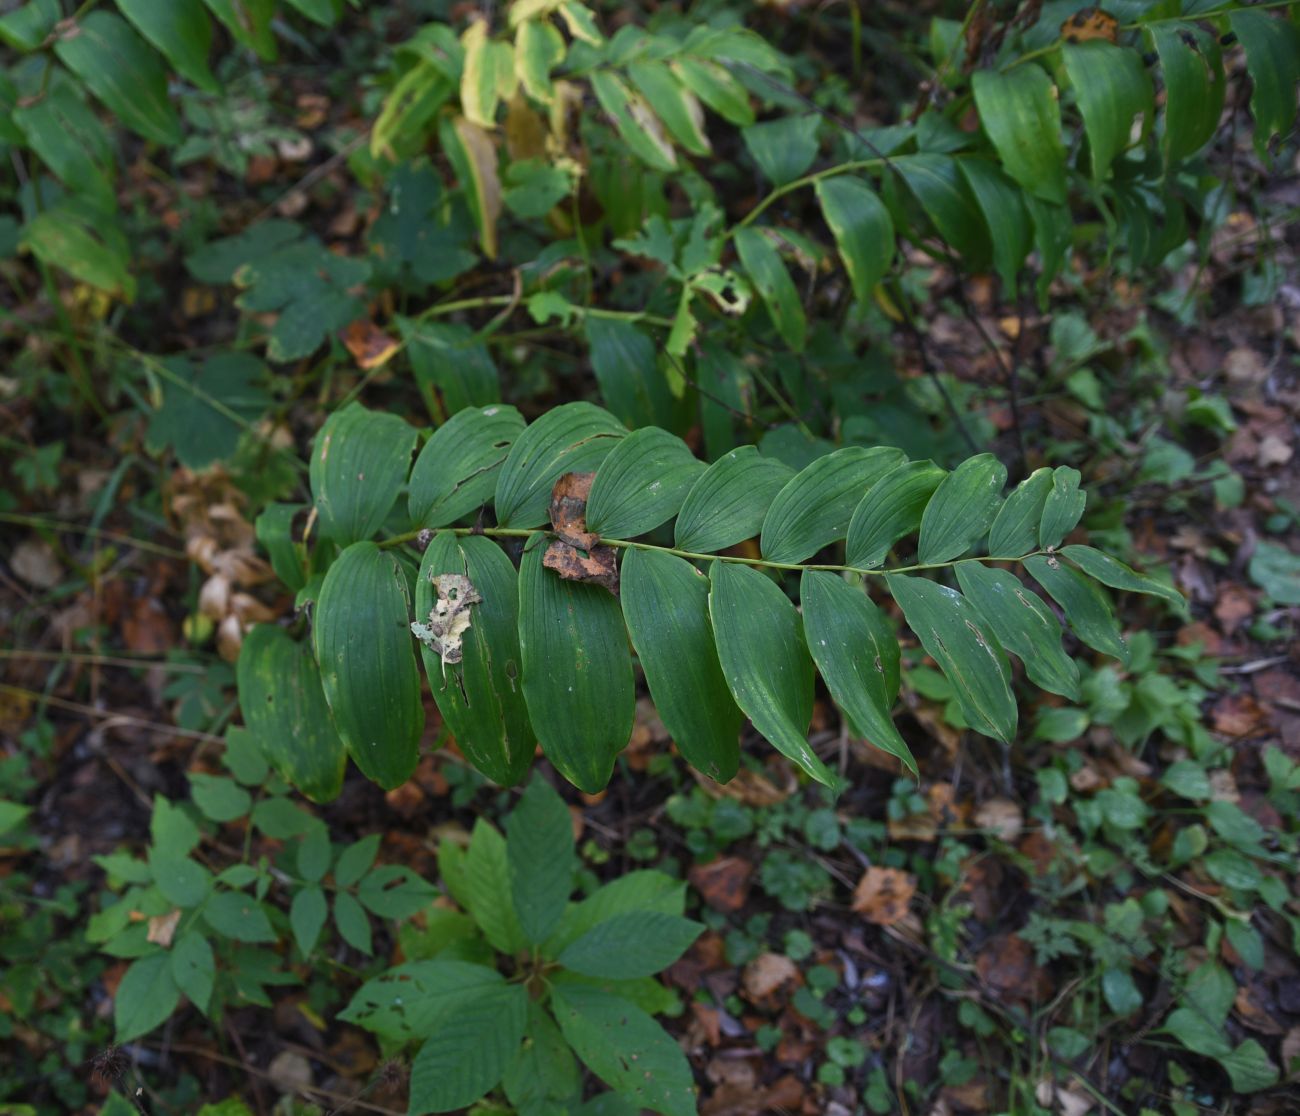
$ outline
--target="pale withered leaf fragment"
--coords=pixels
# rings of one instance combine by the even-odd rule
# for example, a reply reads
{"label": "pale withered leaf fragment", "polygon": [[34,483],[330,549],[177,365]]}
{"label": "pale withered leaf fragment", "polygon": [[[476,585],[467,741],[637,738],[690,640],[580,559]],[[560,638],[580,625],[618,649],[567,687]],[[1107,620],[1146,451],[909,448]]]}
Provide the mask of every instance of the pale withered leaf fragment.
{"label": "pale withered leaf fragment", "polygon": [[468,577],[456,574],[443,574],[430,577],[437,595],[426,625],[417,621],[411,624],[412,633],[441,657],[444,675],[447,664],[461,663],[463,654],[462,638],[471,625],[471,606],[483,600]]}

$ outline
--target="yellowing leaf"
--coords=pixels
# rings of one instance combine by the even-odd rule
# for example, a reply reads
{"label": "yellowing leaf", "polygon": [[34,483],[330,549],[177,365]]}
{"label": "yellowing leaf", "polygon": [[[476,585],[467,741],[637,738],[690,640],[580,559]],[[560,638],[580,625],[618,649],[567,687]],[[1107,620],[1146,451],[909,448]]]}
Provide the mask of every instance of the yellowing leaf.
{"label": "yellowing leaf", "polygon": [[489,259],[495,258],[497,251],[497,223],[501,210],[501,187],[497,172],[497,152],[490,137],[484,129],[465,117],[458,117],[451,121],[444,121],[440,131],[442,145],[464,189],[471,214],[478,228],[481,247]]}

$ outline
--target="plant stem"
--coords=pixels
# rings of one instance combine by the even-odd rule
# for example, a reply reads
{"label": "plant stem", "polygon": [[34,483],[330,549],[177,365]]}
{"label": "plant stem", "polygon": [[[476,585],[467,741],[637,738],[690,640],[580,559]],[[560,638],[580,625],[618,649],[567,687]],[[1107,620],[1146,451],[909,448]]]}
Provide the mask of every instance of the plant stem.
{"label": "plant stem", "polygon": [[[777,570],[800,572],[807,570],[846,573],[878,577],[950,568],[969,562],[1016,561],[1047,553],[1041,549],[1022,556],[987,556],[963,558],[937,563],[920,563],[889,569],[868,569],[845,564],[789,563],[731,555],[703,553],[638,541],[602,538],[599,544],[620,549],[635,549],[665,553],[689,560],[727,562]],[[384,549],[412,541],[426,530],[444,530],[460,536],[473,535],[500,538],[518,538],[553,533],[542,528],[476,527],[448,527],[407,532],[382,541],[378,545]]]}

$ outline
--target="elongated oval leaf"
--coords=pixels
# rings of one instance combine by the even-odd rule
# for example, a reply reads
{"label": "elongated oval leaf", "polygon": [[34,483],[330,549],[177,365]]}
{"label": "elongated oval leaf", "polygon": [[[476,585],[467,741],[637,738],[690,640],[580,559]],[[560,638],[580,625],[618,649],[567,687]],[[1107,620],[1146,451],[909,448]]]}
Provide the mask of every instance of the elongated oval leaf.
{"label": "elongated oval leaf", "polygon": [[406,575],[397,559],[370,542],[357,542],[343,550],[326,574],[315,610],[313,637],[324,693],[340,736],[355,763],[366,776],[388,791],[404,783],[415,769],[424,720],[419,677],[409,628],[410,610]]}
{"label": "elongated oval leaf", "polygon": [[1039,528],[1046,499],[1053,486],[1053,471],[1049,468],[1039,468],[1016,487],[1000,508],[991,528],[989,538],[989,555],[995,558],[1018,558],[1039,547]]}
{"label": "elongated oval leaf", "polygon": [[961,158],[958,162],[962,175],[982,214],[990,232],[994,266],[1008,291],[1016,290],[1017,278],[1032,245],[1031,227],[1022,191],[990,161],[979,158]]}
{"label": "elongated oval leaf", "polygon": [[1073,544],[1063,548],[1060,553],[1078,566],[1087,575],[1114,589],[1136,592],[1159,597],[1165,600],[1181,614],[1186,615],[1187,611],[1186,599],[1176,588],[1162,583],[1149,576],[1140,574],[1121,562],[1090,546]]}
{"label": "elongated oval leaf", "polygon": [[530,944],[539,945],[546,941],[561,919],[572,891],[577,864],[574,845],[573,820],[563,799],[538,775],[530,783],[507,821],[507,855],[512,899],[521,929]]}
{"label": "elongated oval leaf", "polygon": [[675,544],[679,549],[699,553],[715,552],[753,537],[760,531],[769,508],[776,495],[794,475],[794,471],[777,459],[762,456],[755,446],[742,446],[723,455],[702,474],[685,498],[675,526]]}
{"label": "elongated oval leaf", "polygon": [[521,562],[519,639],[522,656],[522,683],[531,719],[546,756],[566,779],[587,793],[598,793],[608,782],[617,753],[627,744],[634,724],[635,696],[631,659],[620,608],[610,592],[590,584],[564,580],[541,564],[546,543],[540,534],[530,537]]}
{"label": "elongated oval leaf", "polygon": [[646,533],[676,515],[691,488],[706,468],[681,439],[657,427],[646,427],[635,431],[617,443],[601,464],[593,481],[586,509],[587,529],[607,538],[630,539]]}
{"label": "elongated oval leaf", "polygon": [[1067,43],[1062,46],[1063,60],[1080,109],[1088,139],[1093,179],[1099,181],[1106,177],[1115,158],[1128,147],[1135,117],[1143,117],[1143,133],[1154,112],[1154,95],[1151,80],[1136,51],[1100,40],[1093,40],[1075,44]]}
{"label": "elongated oval leaf", "polygon": [[515,408],[501,403],[481,408],[468,408],[457,413],[433,433],[418,456],[410,477],[407,511],[413,524],[423,527],[447,526],[491,501],[496,486],[498,472],[514,441],[524,429],[524,420]]}
{"label": "elongated oval leaf", "polygon": [[1017,720],[1017,705],[1011,689],[1007,660],[987,621],[959,592],[923,578],[891,574],[887,579],[889,589],[927,653],[937,662],[952,685],[962,712],[972,729],[1009,743],[1014,738]]}
{"label": "elongated oval leaf", "polygon": [[1043,556],[1034,556],[1025,560],[1025,566],[1033,577],[1060,606],[1069,625],[1085,644],[1128,665],[1129,652],[1107,599],[1095,582],[1054,558]]}
{"label": "elongated oval leaf", "polygon": [[658,551],[628,550],[621,572],[621,596],[625,621],[661,721],[689,764],[720,782],[728,782],[738,770],[742,713],[731,699],[719,660],[709,616],[709,581],[684,559]]}
{"label": "elongated oval leaf", "polygon": [[433,648],[421,642],[421,655],[436,704],[465,757],[482,773],[504,787],[517,783],[530,767],[536,744],[521,686],[521,655],[518,638],[518,578],[514,566],[498,545],[481,536],[458,537],[441,531],[426,549],[416,584],[415,609],[419,622],[427,624],[439,594],[432,579],[449,573],[467,578],[481,600],[468,606],[468,628],[459,635],[460,662],[447,661]]}
{"label": "elongated oval leaf", "polygon": [[[991,258],[991,241],[975,199],[959,173],[957,161],[949,156],[932,153],[918,153],[894,158],[890,161],[919,203],[942,240],[972,267],[981,267]],[[902,219],[896,211],[895,216],[901,225]]]}
{"label": "elongated oval leaf", "polygon": [[200,0],[118,0],[117,7],[142,35],[168,59],[179,74],[207,92],[218,93],[220,87],[208,66],[207,57],[211,46],[212,34],[211,24]]}
{"label": "elongated oval leaf", "polygon": [[341,547],[373,536],[385,522],[405,481],[417,432],[396,415],[374,412],[354,403],[330,416],[315,438],[309,469],[310,483],[323,534]]}
{"label": "elongated oval leaf", "polygon": [[611,117],[620,136],[635,155],[656,171],[672,172],[677,165],[675,153],[664,132],[662,124],[641,98],[632,93],[622,81],[608,69],[597,69],[591,73],[591,86],[602,109]]}
{"label": "elongated oval leaf", "polygon": [[271,29],[271,23],[276,11],[276,0],[204,0],[205,5],[230,33],[235,41],[251,49],[264,61],[273,61],[277,55],[276,39]]}
{"label": "elongated oval leaf", "polygon": [[614,915],[596,925],[565,947],[556,959],[563,968],[591,977],[619,980],[653,976],[679,959],[704,929],[703,924],[671,914],[649,911],[636,911]]}
{"label": "elongated oval leaf", "polygon": [[460,1110],[474,1103],[499,1083],[522,1043],[527,1016],[528,994],[522,984],[502,984],[456,1000],[440,1016],[411,1064],[408,1116]]}
{"label": "elongated oval leaf", "polygon": [[741,262],[761,297],[778,332],[790,348],[797,352],[803,350],[806,334],[806,319],[798,292],[776,248],[763,230],[749,227],[737,230],[735,237],[735,244]]}
{"label": "elongated oval leaf", "polygon": [[882,564],[890,549],[897,541],[920,525],[923,513],[933,494],[948,474],[928,460],[902,463],[879,480],[862,499],[852,517],[847,538],[847,562],[856,568],[871,569]]}
{"label": "elongated oval leaf", "polygon": [[1229,24],[1245,49],[1247,65],[1253,85],[1251,109],[1255,122],[1254,144],[1262,157],[1273,134],[1287,136],[1295,120],[1297,108],[1297,83],[1300,79],[1300,30],[1283,14],[1282,19],[1261,11],[1236,10],[1228,14]]}
{"label": "elongated oval leaf", "polygon": [[523,20],[518,25],[515,41],[514,59],[517,76],[529,96],[544,104],[550,104],[553,98],[550,72],[563,61],[567,51],[563,37],[555,26],[545,18]]}
{"label": "elongated oval leaf", "polygon": [[893,223],[888,210],[872,188],[861,180],[845,176],[818,180],[816,187],[818,201],[845,265],[856,299],[865,304],[869,302],[874,288],[888,272],[895,250]]}
{"label": "elongated oval leaf", "polygon": [[677,143],[692,154],[705,157],[711,150],[708,138],[703,128],[703,114],[695,95],[664,62],[640,61],[629,64],[627,72],[631,81]]}
{"label": "elongated oval leaf", "polygon": [[966,562],[956,568],[958,581],[963,593],[987,621],[1002,645],[1021,659],[1031,680],[1044,689],[1076,701],[1080,699],[1078,666],[1062,649],[1060,624],[1045,603],[1012,573],[987,567],[980,563]]}
{"label": "elongated oval leaf", "polygon": [[800,593],[805,634],[810,652],[832,696],[859,732],[867,741],[898,758],[916,774],[916,762],[889,715],[898,693],[900,677],[900,649],[894,632],[862,587],[854,587],[833,572],[806,570],[802,576]]}
{"label": "elongated oval leaf", "polygon": [[54,53],[124,125],[151,142],[172,146],[180,143],[181,133],[179,118],[168,98],[166,73],[158,57],[121,17],[102,10],[90,12],[78,21],[74,33],[57,38]]}
{"label": "elongated oval leaf", "polygon": [[285,630],[273,624],[256,624],[244,639],[236,668],[240,703],[244,718],[263,755],[282,776],[313,801],[326,802],[336,798],[341,789],[347,753],[333,723],[323,690],[320,672],[309,644],[293,640]]}
{"label": "elongated oval leaf", "polygon": [[565,980],[553,985],[552,1008],[564,1038],[593,1073],[638,1108],[648,1108],[665,1116],[697,1116],[697,1101],[692,1070],[679,1046],[648,1013],[630,1002],[603,989]]}
{"label": "elongated oval leaf", "polygon": [[1002,71],[982,70],[975,73],[972,80],[973,91],[982,124],[1010,176],[1028,191],[1050,202],[1062,204],[1066,201],[1065,152],[1062,138],[1058,95],[1047,72],[1033,63]]}
{"label": "elongated oval leaf", "polygon": [[754,124],[755,116],[745,87],[720,65],[706,59],[684,56],[671,62],[673,69],[683,82],[700,100],[730,123],[743,128]]}
{"label": "elongated oval leaf", "polygon": [[502,200],[497,151],[488,132],[465,117],[444,118],[439,125],[440,143],[463,189],[467,207],[478,231],[480,244],[485,256],[494,260],[498,249],[497,222],[501,214]]}
{"label": "elongated oval leaf", "polygon": [[775,497],[763,522],[761,547],[764,557],[773,562],[796,563],[803,561],[828,544],[843,539],[847,534],[854,511],[875,483],[905,460],[902,451],[889,447],[866,448],[850,445],[815,460],[789,481]]}
{"label": "elongated oval leaf", "polygon": [[606,411],[586,402],[575,402],[553,408],[527,427],[516,439],[497,477],[495,509],[499,524],[516,528],[536,527],[546,523],[550,498],[555,481],[566,472],[595,471],[627,429]]}
{"label": "elongated oval leaf", "polygon": [[768,741],[818,782],[832,786],[833,776],[807,742],[807,730],[812,717],[814,672],[797,610],[781,589],[766,575],[751,567],[715,560],[710,578],[709,610],[722,670],[736,703]]}
{"label": "elongated oval leaf", "polygon": [[583,327],[589,345],[591,365],[605,403],[618,419],[630,427],[671,424],[674,402],[665,379],[657,366],[655,344],[644,330],[627,321],[588,316]]}
{"label": "elongated oval leaf", "polygon": [[1225,77],[1217,39],[1193,23],[1174,21],[1148,25],[1145,29],[1160,60],[1165,88],[1163,147],[1167,163],[1172,165],[1196,153],[1211,139],[1216,132],[1225,97]]}
{"label": "elongated oval leaf", "polygon": [[1075,469],[1063,466],[1053,469],[1052,486],[1046,497],[1039,532],[1039,543],[1043,548],[1059,546],[1063,539],[1079,522],[1086,507],[1086,493],[1079,490],[1080,472]]}
{"label": "elongated oval leaf", "polygon": [[1006,480],[1006,468],[990,453],[968,458],[941,482],[926,507],[921,519],[917,558],[921,564],[942,563],[961,556],[989,529],[999,508],[1002,490]]}
{"label": "elongated oval leaf", "polygon": [[121,979],[114,997],[115,1036],[118,1041],[128,1042],[152,1030],[167,1020],[175,1009],[179,1001],[180,991],[173,977],[170,954],[164,949],[132,962]]}

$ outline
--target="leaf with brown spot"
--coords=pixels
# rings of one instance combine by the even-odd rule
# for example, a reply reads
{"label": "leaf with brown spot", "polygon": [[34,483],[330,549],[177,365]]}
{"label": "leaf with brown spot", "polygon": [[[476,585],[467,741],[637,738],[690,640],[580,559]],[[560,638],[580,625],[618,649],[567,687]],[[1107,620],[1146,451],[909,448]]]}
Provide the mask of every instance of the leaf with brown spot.
{"label": "leaf with brown spot", "polygon": [[1065,41],[1071,43],[1078,43],[1095,40],[1102,40],[1113,44],[1117,42],[1119,22],[1116,17],[1098,7],[1088,7],[1079,10],[1061,24],[1061,34]]}
{"label": "leaf with brown spot", "polygon": [[916,891],[916,878],[910,874],[898,869],[873,866],[867,869],[855,890],[851,907],[868,921],[880,926],[889,926],[901,921],[907,914],[910,901]]}
{"label": "leaf with brown spot", "polygon": [[560,476],[553,485],[549,510],[550,521],[557,537],[571,546],[584,550],[590,550],[599,540],[599,536],[587,530],[585,519],[587,502],[596,472],[569,472]]}
{"label": "leaf with brown spot", "polygon": [[430,581],[434,587],[436,596],[426,624],[417,621],[411,624],[412,633],[438,654],[442,662],[444,677],[446,665],[462,662],[462,637],[471,625],[471,606],[482,602],[482,598],[468,577],[455,574],[432,575]]}
{"label": "leaf with brown spot", "polygon": [[368,319],[361,319],[353,322],[342,331],[340,335],[345,346],[362,370],[371,370],[384,365],[399,349],[399,343],[393,338]]}

